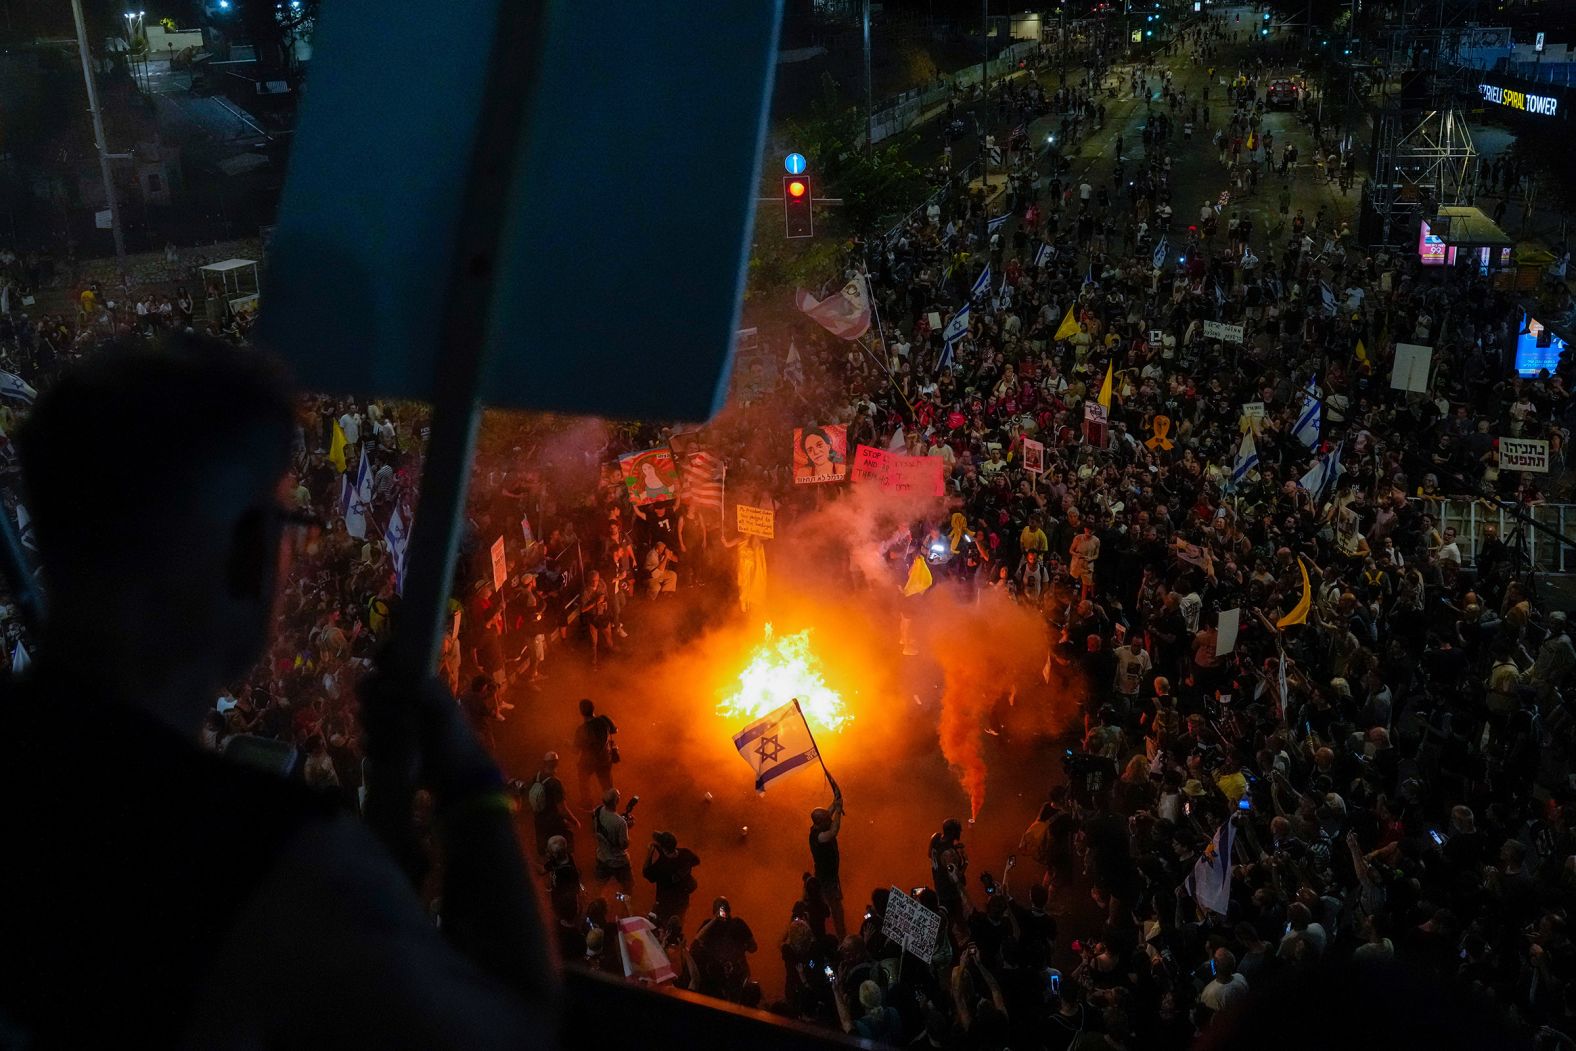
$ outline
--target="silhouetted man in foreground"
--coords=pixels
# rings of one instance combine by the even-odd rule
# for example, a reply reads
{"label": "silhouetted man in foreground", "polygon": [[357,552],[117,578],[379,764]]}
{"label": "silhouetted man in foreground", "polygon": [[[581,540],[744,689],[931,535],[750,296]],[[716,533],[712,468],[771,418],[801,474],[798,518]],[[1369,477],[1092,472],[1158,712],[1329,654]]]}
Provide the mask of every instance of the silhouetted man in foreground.
{"label": "silhouetted man in foreground", "polygon": [[448,696],[423,684],[371,683],[381,709],[411,714],[369,725],[368,753],[413,755],[435,800],[437,840],[444,861],[443,934],[435,929],[405,874],[360,822],[304,788],[198,749],[197,731],[221,686],[239,678],[262,653],[299,525],[283,499],[294,416],[290,392],[260,356],[215,344],[179,341],[158,352],[113,348],[65,377],[40,398],[19,440],[49,609],[34,673],[4,690],[0,726],[7,751],[0,784],[11,806],[0,884],[0,1045],[18,1033],[36,1046],[257,1047],[280,1046],[443,1047],[543,1046],[551,1042],[553,974],[498,773]]}

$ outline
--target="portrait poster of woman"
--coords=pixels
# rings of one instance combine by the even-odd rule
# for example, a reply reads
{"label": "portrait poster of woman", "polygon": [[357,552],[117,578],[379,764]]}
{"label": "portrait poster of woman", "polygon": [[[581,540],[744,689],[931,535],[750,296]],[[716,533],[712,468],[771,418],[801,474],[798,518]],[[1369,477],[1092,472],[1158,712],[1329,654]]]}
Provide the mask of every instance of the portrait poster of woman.
{"label": "portrait poster of woman", "polygon": [[793,435],[793,477],[796,484],[810,484],[842,481],[848,476],[846,424],[795,428]]}

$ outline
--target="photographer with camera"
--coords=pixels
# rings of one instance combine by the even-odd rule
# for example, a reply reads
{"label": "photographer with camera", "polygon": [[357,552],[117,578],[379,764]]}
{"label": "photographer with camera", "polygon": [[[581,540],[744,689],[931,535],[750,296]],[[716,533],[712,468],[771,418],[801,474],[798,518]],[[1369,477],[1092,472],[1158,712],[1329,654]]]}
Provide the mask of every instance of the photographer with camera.
{"label": "photographer with camera", "polygon": [[725,896],[714,899],[711,916],[701,926],[691,947],[700,975],[699,991],[735,1002],[740,1001],[750,980],[750,969],[747,955],[756,952],[758,947],[751,929],[745,921],[732,913],[731,904]]}
{"label": "photographer with camera", "polygon": [[610,787],[604,795],[602,804],[593,811],[592,823],[596,841],[596,856],[595,875],[600,886],[615,880],[624,894],[629,894],[633,888],[632,864],[629,854],[629,830],[633,824],[633,810],[639,801],[639,796],[632,796],[621,814],[617,808],[621,796],[618,789]]}
{"label": "photographer with camera", "polygon": [[677,838],[672,832],[658,831],[652,834],[652,841],[642,868],[642,878],[655,885],[656,899],[652,912],[659,926],[675,919],[682,923],[690,903],[690,896],[698,887],[691,870],[701,862],[698,856],[688,848],[679,846]]}

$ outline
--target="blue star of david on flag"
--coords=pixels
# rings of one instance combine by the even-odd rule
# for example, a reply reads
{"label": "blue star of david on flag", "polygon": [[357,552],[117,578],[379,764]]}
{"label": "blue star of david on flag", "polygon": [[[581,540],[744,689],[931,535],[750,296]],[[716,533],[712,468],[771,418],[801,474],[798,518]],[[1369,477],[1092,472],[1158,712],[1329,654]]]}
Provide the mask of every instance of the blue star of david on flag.
{"label": "blue star of david on flag", "polygon": [[792,702],[755,721],[734,736],[736,750],[756,774],[756,790],[763,791],[767,782],[802,766],[818,761],[819,755],[809,728],[797,706]]}

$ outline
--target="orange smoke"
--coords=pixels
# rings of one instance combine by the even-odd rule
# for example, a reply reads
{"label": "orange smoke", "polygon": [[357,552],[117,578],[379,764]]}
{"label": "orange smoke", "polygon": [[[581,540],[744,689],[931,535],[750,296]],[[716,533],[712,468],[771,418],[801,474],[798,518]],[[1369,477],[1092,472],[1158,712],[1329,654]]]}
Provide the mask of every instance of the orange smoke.
{"label": "orange smoke", "polygon": [[1044,623],[1033,610],[1015,604],[996,593],[986,593],[979,602],[960,601],[950,593],[934,591],[923,600],[930,605],[923,614],[926,651],[938,661],[944,677],[938,734],[942,752],[969,798],[972,818],[977,817],[986,799],[985,730],[997,715],[1013,723],[1014,732],[1053,732],[1065,728],[1076,710],[1076,694],[1056,675],[1048,689],[1041,676],[1048,645]]}

